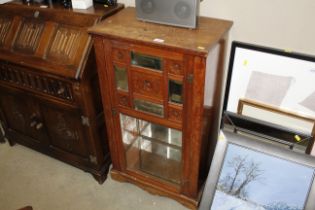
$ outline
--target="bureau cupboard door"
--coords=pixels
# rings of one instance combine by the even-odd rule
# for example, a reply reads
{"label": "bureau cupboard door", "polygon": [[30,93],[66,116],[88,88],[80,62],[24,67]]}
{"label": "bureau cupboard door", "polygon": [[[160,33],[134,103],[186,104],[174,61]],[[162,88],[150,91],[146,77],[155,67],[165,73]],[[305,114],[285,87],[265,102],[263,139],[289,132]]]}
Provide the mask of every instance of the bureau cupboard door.
{"label": "bureau cupboard door", "polygon": [[73,158],[84,158],[88,156],[88,149],[86,139],[85,128],[82,123],[81,114],[79,110],[49,105],[45,105],[47,104],[41,106],[43,116],[47,130],[50,141],[50,148],[59,154],[61,153],[65,155],[67,154],[71,154]]}
{"label": "bureau cupboard door", "polygon": [[5,91],[0,91],[0,102],[1,114],[4,125],[6,132],[6,136],[9,140],[18,139],[22,141],[27,143],[40,145],[46,144],[47,138],[44,125],[40,114],[40,110],[38,104],[31,98],[19,93],[9,93]]}

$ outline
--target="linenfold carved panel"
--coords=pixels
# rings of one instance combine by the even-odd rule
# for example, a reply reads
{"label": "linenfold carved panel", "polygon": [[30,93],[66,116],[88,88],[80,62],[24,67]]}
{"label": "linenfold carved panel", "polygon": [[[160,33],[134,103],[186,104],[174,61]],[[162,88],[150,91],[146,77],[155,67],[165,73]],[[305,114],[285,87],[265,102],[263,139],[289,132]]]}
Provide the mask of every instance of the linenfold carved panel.
{"label": "linenfold carved panel", "polygon": [[34,53],[38,45],[44,26],[44,22],[37,22],[31,19],[29,20],[25,20],[23,21],[19,31],[17,34],[18,34],[17,38],[14,45],[14,49],[25,53]]}
{"label": "linenfold carved panel", "polygon": [[48,58],[51,59],[55,60],[59,62],[64,62],[66,61],[72,63],[76,55],[77,50],[80,42],[80,37],[81,33],[80,30],[73,28],[69,28],[69,26],[65,27],[59,27],[57,30],[48,53]]}
{"label": "linenfold carved panel", "polygon": [[7,18],[3,17],[0,17],[0,45],[1,47],[4,43],[10,27],[12,22],[12,19]]}

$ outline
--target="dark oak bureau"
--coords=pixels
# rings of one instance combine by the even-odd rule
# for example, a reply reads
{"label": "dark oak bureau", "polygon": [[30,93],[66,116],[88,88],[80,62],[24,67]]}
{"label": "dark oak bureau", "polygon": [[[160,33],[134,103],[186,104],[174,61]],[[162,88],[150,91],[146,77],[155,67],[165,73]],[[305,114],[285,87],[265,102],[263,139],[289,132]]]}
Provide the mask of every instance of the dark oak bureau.
{"label": "dark oak bureau", "polygon": [[99,85],[92,40],[86,29],[122,9],[123,5],[112,6],[106,8],[102,5],[97,5],[86,10],[79,10],[65,9],[60,5],[55,3],[46,7],[40,4],[31,4],[27,5],[17,1],[0,5],[0,118],[4,133],[2,140],[6,137],[11,145],[18,143],[26,146],[63,161],[90,173],[101,183],[106,179],[110,161],[102,104],[99,91]]}
{"label": "dark oak bureau", "polygon": [[200,17],[198,29],[194,30],[173,27],[137,21],[134,8],[127,8],[88,30],[93,36],[100,82],[101,90],[113,167],[111,171],[112,178],[119,181],[130,182],[139,186],[152,193],[170,197],[191,208],[197,208],[217,139],[220,113],[222,88],[224,81],[224,74],[223,67],[227,33],[233,23],[229,21]]}

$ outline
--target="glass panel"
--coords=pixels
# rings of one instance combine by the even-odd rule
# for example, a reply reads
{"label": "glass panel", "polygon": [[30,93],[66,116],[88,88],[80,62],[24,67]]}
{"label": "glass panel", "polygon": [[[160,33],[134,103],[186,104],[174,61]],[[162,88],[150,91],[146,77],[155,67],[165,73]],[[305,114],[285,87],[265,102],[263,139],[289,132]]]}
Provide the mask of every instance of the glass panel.
{"label": "glass panel", "polygon": [[172,102],[181,104],[183,103],[182,100],[182,81],[169,80],[169,101]]}
{"label": "glass panel", "polygon": [[160,143],[166,143],[174,145],[181,147],[182,145],[181,138],[182,140],[182,132],[179,131],[174,129],[169,128],[155,124],[147,122],[147,126],[145,126],[141,133],[142,136],[146,138],[155,139],[163,142]]}
{"label": "glass panel", "polygon": [[116,84],[116,88],[119,90],[128,91],[128,81],[127,72],[125,67],[119,67],[115,65],[114,64],[115,80]]}
{"label": "glass panel", "polygon": [[163,105],[158,104],[154,103],[139,99],[134,99],[134,101],[135,109],[141,111],[148,113],[149,113],[163,117],[164,115],[164,110]]}
{"label": "glass panel", "polygon": [[[159,125],[135,118],[120,114],[120,121],[122,129],[122,135],[125,147],[127,168],[144,172],[170,182],[180,184],[182,151],[182,132],[178,130],[173,129]],[[131,139],[131,141],[125,141],[124,139]],[[130,138],[124,138],[127,136],[133,136]],[[129,132],[131,128],[133,131]]]}
{"label": "glass panel", "polygon": [[124,115],[121,114],[120,116],[120,120],[122,136],[122,140],[125,147],[126,148],[133,143],[138,135],[139,131],[138,130],[138,124],[137,126],[138,121],[134,118]]}
{"label": "glass panel", "polygon": [[140,162],[139,166],[142,171],[152,175],[174,183],[180,184],[181,164],[181,149],[172,147],[156,142],[156,141],[143,138],[139,138],[140,142]]}
{"label": "glass panel", "polygon": [[144,55],[139,53],[131,52],[131,64],[139,66],[156,70],[162,71],[162,63],[161,58],[156,57],[147,55]]}

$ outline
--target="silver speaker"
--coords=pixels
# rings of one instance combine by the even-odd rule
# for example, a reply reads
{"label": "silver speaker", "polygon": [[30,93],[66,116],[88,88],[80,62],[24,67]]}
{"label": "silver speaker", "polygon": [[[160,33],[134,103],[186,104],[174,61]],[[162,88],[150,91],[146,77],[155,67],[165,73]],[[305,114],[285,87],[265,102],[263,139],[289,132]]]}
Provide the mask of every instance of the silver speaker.
{"label": "silver speaker", "polygon": [[140,20],[177,26],[191,28],[196,28],[197,24],[197,18],[199,10],[199,0],[136,0],[136,10],[137,18]]}

